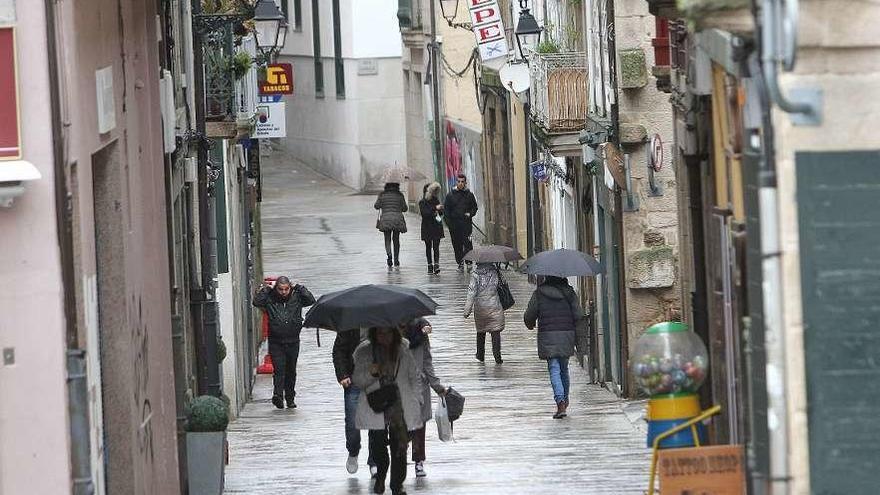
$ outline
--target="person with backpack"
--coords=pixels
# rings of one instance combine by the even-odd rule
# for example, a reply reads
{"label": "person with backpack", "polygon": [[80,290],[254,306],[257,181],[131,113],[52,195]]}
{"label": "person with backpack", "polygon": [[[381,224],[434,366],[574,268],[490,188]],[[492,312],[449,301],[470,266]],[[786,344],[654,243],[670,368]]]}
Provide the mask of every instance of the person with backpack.
{"label": "person with backpack", "polygon": [[548,371],[557,409],[553,416],[554,420],[566,417],[569,400],[570,383],[568,366],[570,357],[574,355],[577,339],[577,329],[583,315],[577,295],[566,278],[546,276],[533,293],[524,314],[524,323],[529,330],[538,327],[537,346],[539,358],[547,361]]}

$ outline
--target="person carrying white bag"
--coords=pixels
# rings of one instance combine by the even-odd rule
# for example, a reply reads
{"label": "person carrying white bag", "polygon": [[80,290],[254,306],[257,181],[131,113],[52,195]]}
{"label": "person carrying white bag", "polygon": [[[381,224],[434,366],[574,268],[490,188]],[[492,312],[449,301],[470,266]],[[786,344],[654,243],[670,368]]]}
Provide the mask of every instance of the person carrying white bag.
{"label": "person carrying white bag", "polygon": [[[435,373],[428,334],[433,330],[429,321],[423,318],[418,318],[407,324],[405,337],[409,340],[409,348],[422,378],[421,382],[423,398],[421,411],[422,415],[422,420],[426,423],[432,416],[431,400],[429,386],[442,398],[446,395],[447,387],[441,384],[440,380]],[[412,459],[415,464],[415,477],[425,477],[424,461],[426,460],[425,441],[425,425],[412,432]]]}

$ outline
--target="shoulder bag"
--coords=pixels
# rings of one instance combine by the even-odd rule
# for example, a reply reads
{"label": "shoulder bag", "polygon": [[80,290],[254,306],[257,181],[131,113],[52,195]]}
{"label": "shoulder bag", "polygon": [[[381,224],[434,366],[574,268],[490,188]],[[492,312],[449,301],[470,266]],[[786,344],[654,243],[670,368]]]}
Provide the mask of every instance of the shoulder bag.
{"label": "shoulder bag", "polygon": [[[399,392],[396,382],[396,378],[399,371],[400,363],[400,358],[398,355],[397,365],[392,383],[381,385],[380,388],[372,392],[367,393],[367,400],[370,407],[377,413],[383,413],[387,410],[398,400]],[[373,363],[376,363],[376,349],[373,345]]]}
{"label": "shoulder bag", "polygon": [[496,265],[495,269],[498,277],[497,293],[502,307],[505,311],[510,308],[515,304],[515,300],[506,281],[503,277],[499,268]]}

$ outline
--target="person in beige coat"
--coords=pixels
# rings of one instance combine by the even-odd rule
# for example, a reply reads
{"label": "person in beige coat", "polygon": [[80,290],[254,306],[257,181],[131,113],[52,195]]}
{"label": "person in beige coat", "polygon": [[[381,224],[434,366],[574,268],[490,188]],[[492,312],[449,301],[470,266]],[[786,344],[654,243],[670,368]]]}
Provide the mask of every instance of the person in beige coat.
{"label": "person in beige coat", "polygon": [[492,350],[496,363],[500,364],[503,362],[501,354],[501,332],[505,325],[505,319],[504,310],[499,299],[497,289],[499,281],[497,269],[493,263],[477,263],[476,267],[472,273],[467,295],[464,311],[464,317],[468,318],[473,312],[477,336],[476,360],[483,362],[485,357],[485,347],[486,333],[491,334]]}
{"label": "person in beige coat", "polygon": [[[374,486],[374,493],[385,493],[385,478],[390,466],[391,474],[390,484],[393,495],[404,495],[403,483],[406,477],[407,455],[410,432],[421,428],[423,424],[421,413],[421,376],[410,350],[408,341],[403,339],[398,328],[379,327],[369,329],[368,340],[359,345],[354,354],[355,367],[352,376],[352,383],[363,391],[359,398],[354,425],[361,430],[369,430],[369,449],[377,468]],[[369,395],[384,386],[396,386],[397,391],[395,399],[384,411],[374,411],[369,402]]]}
{"label": "person in beige coat", "polygon": [[[431,323],[424,318],[418,318],[410,321],[406,328],[406,337],[409,342],[409,347],[421,376],[421,392],[422,396],[421,419],[425,424],[432,418],[431,389],[440,396],[445,396],[447,388],[437,376],[434,368],[429,335],[432,330]],[[414,463],[416,477],[426,477],[424,466],[426,458],[425,439],[426,429],[424,424],[421,428],[412,432],[412,459]]]}

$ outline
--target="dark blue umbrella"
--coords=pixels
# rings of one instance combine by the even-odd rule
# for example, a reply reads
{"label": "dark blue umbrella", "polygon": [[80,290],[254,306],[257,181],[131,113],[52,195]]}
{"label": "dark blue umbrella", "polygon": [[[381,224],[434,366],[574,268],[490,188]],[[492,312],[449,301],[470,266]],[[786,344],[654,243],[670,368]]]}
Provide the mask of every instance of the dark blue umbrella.
{"label": "dark blue umbrella", "polygon": [[383,326],[393,327],[421,316],[434,315],[438,304],[420,290],[396,285],[378,285],[368,284],[354,287],[322,295],[307,313],[303,327],[314,328],[322,328],[337,331],[341,331],[364,327]]}
{"label": "dark blue umbrella", "polygon": [[593,276],[604,273],[604,266],[587,254],[579,251],[562,248],[550,251],[540,252],[529,258],[522,266],[520,271],[527,274],[562,277],[577,276]]}

